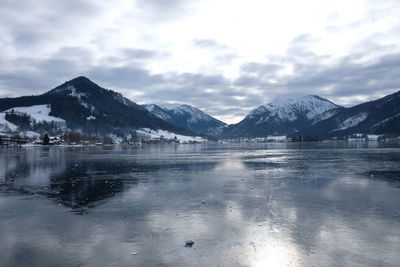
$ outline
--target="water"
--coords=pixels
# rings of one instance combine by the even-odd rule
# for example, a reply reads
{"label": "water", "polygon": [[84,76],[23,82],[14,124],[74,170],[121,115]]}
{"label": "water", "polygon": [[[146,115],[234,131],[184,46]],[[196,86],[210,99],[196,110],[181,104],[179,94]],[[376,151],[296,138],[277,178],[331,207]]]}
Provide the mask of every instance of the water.
{"label": "water", "polygon": [[[0,149],[0,266],[288,266],[398,266],[400,261],[400,145],[370,142],[366,143],[348,143],[235,145],[194,145],[93,148],[34,147],[7,149]],[[187,239],[195,240],[193,247],[184,247]]]}

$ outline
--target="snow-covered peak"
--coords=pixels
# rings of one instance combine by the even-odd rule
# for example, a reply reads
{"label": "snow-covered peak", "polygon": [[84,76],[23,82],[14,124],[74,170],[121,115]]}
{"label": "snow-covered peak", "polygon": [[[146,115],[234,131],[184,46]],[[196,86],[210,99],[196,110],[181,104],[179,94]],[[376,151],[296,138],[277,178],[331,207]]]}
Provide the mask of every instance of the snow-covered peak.
{"label": "snow-covered peak", "polygon": [[262,105],[250,112],[249,116],[255,116],[263,114],[267,112],[268,110],[269,112],[268,104],[266,105]]}
{"label": "snow-covered peak", "polygon": [[318,96],[313,95],[309,95],[300,98],[296,101],[296,105],[297,109],[301,112],[303,112],[306,114],[307,118],[312,119],[317,116],[329,110],[340,107],[325,98],[322,98]]}
{"label": "snow-covered peak", "polygon": [[170,122],[171,118],[170,114],[163,109],[159,106],[154,104],[144,104],[146,105],[142,105],[142,106],[154,115],[159,118]]}
{"label": "snow-covered peak", "polygon": [[181,106],[182,106],[182,104],[176,103],[164,103],[160,104],[156,104],[160,107],[167,110],[172,110],[177,108]]}
{"label": "snow-covered peak", "polygon": [[307,95],[302,97],[295,99],[280,96],[276,98],[271,102],[265,105],[263,105],[254,110],[250,114],[250,116],[265,116],[267,118],[275,117],[276,119],[283,120],[293,121],[301,117],[305,117],[310,120],[319,115],[329,110],[340,107],[324,98],[314,95]]}
{"label": "snow-covered peak", "polygon": [[157,117],[169,122],[180,127],[188,129],[194,132],[200,133],[204,133],[212,135],[218,134],[222,131],[222,127],[225,126],[225,123],[216,119],[205,113],[201,110],[193,106],[186,104],[169,103],[165,104],[151,104],[143,105],[143,107]]}
{"label": "snow-covered peak", "polygon": [[[162,104],[156,105],[163,109],[174,113],[183,115],[184,114],[188,116],[188,118],[192,123],[199,120],[213,120],[210,116],[206,114],[202,111],[190,105],[186,104],[170,103],[166,103],[168,104]],[[154,112],[154,105],[145,105],[146,109],[150,111],[150,112]]]}
{"label": "snow-covered peak", "polygon": [[153,112],[155,108],[156,105],[154,104],[145,104],[142,106],[150,112]]}
{"label": "snow-covered peak", "polygon": [[[190,123],[194,123],[201,120],[206,121],[214,119],[202,111],[190,105],[186,104],[179,104],[175,103],[171,104],[167,103],[169,104],[163,104],[157,105],[160,107],[165,110],[167,110],[171,112],[176,114],[185,115]],[[151,107],[147,108],[150,112]]]}
{"label": "snow-covered peak", "polygon": [[188,105],[184,104],[186,105],[182,105],[175,107],[177,108],[172,109],[173,111],[177,112],[196,113],[203,113],[205,115],[202,111],[190,105]]}
{"label": "snow-covered peak", "polygon": [[266,105],[277,107],[280,107],[293,104],[293,102],[296,102],[292,98],[284,96],[277,96],[273,101]]}

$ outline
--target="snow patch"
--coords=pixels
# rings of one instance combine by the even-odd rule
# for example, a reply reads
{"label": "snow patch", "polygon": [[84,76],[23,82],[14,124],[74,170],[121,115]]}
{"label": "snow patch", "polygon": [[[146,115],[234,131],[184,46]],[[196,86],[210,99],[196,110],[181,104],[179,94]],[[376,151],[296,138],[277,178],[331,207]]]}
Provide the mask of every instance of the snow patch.
{"label": "snow patch", "polygon": [[334,131],[343,130],[354,127],[361,123],[362,122],[367,118],[368,114],[369,113],[362,112],[364,113],[360,113],[345,120],[340,124],[339,125],[337,129],[333,130]]}
{"label": "snow patch", "polygon": [[40,133],[32,131],[24,131],[20,133],[21,135],[21,136],[29,138],[38,138],[42,135]]}
{"label": "snow patch", "polygon": [[256,122],[256,125],[261,124],[264,120],[266,118],[262,117]]}
{"label": "snow patch", "polygon": [[87,97],[87,95],[86,93],[78,92],[74,86],[70,85],[68,85],[65,89],[65,90],[69,90],[72,92],[69,95],[69,96],[76,97],[81,105],[88,109],[89,109],[93,112],[95,109],[95,107],[89,104],[88,104],[82,100],[82,97]]}
{"label": "snow patch", "polygon": [[375,127],[385,124],[392,119],[399,117],[400,117],[400,113],[398,114],[397,114],[393,116],[387,118],[373,125],[373,127]]}
{"label": "snow patch", "polygon": [[127,106],[129,106],[132,102],[128,99],[124,97],[123,96],[121,93],[115,93],[114,95],[114,99],[115,99],[121,103]]}

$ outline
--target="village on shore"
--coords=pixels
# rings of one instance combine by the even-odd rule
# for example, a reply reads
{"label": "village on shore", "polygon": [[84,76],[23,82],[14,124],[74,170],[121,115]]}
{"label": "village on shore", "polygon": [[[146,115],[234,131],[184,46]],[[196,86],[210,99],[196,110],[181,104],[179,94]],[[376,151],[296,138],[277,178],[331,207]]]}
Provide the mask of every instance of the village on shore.
{"label": "village on shore", "polygon": [[359,134],[354,134],[349,136],[341,137],[322,138],[315,136],[296,137],[280,136],[276,136],[256,137],[252,138],[248,137],[220,140],[220,139],[195,136],[183,136],[161,131],[146,129],[142,129],[126,137],[119,137],[115,135],[99,136],[94,136],[84,135],[78,132],[70,132],[63,134],[56,134],[52,135],[47,133],[42,134],[25,132],[23,133],[0,133],[0,147],[25,146],[101,146],[124,145],[151,144],[190,144],[213,143],[271,143],[276,142],[280,143],[285,142],[355,142],[378,141],[400,141],[400,137],[396,136]]}

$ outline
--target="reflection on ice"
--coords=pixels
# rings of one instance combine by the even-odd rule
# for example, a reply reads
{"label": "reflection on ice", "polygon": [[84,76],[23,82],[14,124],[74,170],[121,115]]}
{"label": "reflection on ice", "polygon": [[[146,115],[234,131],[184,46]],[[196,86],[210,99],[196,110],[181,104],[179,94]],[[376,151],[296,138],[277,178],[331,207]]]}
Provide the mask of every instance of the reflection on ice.
{"label": "reflection on ice", "polygon": [[[396,147],[386,148],[337,144],[298,144],[245,145],[152,146],[137,148],[87,149],[52,148],[45,150],[38,148],[4,150],[0,155],[0,254],[2,266],[103,266],[107,265],[130,266],[276,266],[396,266],[400,259],[400,218],[398,181],[400,152]],[[184,247],[186,239],[196,240],[192,248]],[[71,209],[85,212],[80,216],[70,213]]]}

